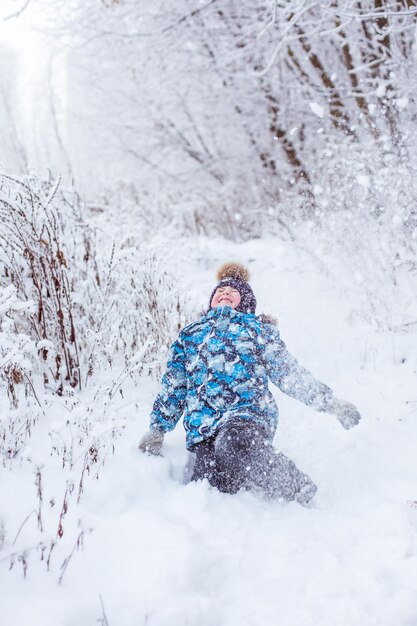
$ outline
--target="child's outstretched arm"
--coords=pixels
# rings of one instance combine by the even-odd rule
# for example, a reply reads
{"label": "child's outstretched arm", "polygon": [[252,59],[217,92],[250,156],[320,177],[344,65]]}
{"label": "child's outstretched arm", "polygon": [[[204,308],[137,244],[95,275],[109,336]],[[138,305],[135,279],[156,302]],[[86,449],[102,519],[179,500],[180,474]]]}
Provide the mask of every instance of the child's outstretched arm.
{"label": "child's outstretched arm", "polygon": [[161,450],[165,433],[174,429],[183,412],[187,390],[187,381],[185,363],[185,353],[180,339],[179,339],[172,345],[166,371],[161,382],[161,390],[154,402],[150,423],[150,430],[143,437],[138,446],[142,451],[157,455],[161,454]]}
{"label": "child's outstretched arm", "polygon": [[265,324],[266,329],[263,335],[263,357],[266,365],[269,378],[275,384],[285,393],[321,412],[326,412],[334,414],[345,429],[349,429],[358,424],[361,418],[360,413],[353,404],[335,397],[331,388],[316,379],[310,371],[301,366],[293,356],[289,353],[285,344],[281,339],[278,329],[270,324]]}

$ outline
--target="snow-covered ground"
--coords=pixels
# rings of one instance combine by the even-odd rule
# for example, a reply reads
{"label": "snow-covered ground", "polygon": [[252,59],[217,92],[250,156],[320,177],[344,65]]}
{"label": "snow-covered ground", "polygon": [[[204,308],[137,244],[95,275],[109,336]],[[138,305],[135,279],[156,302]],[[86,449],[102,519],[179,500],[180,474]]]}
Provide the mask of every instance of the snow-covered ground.
{"label": "snow-covered ground", "polygon": [[[417,499],[417,456],[414,449],[417,436],[417,334],[379,333],[351,318],[356,293],[341,293],[333,281],[319,272],[306,252],[270,238],[236,245],[229,242],[201,240],[186,243],[181,282],[197,304],[205,307],[219,263],[233,259],[249,265],[259,311],[278,316],[281,333],[291,352],[341,397],[357,405],[364,418],[357,428],[345,432],[334,417],[315,412],[275,390],[282,415],[276,444],[316,481],[320,489],[310,510],[296,504],[268,503],[246,492],[231,496],[219,493],[204,483],[187,485],[182,478],[186,457],[182,425],[166,438],[163,458],[150,458],[137,451],[137,442],[148,426],[148,418],[157,383],[146,377],[139,386],[124,386],[122,395],[108,411],[110,422],[101,428],[125,426],[95,479],[96,465],[85,479],[79,505],[76,501],[84,456],[70,470],[61,468],[64,451],[51,456],[50,429],[61,434],[61,441],[69,442],[67,420],[80,419],[79,411],[94,406],[90,389],[84,392],[83,403],[74,410],[61,399],[56,401],[37,425],[27,450],[0,472],[0,502],[5,538],[0,548],[0,626],[88,626],[99,623],[109,626],[263,626],[270,623],[282,626],[413,626],[417,625],[417,510],[407,502]],[[65,490],[72,480],[74,488],[67,496],[67,511],[62,517],[62,538],[56,538]],[[36,466],[40,467],[42,497],[41,510],[43,533],[39,529]],[[56,543],[47,569],[48,546],[55,537]]]}

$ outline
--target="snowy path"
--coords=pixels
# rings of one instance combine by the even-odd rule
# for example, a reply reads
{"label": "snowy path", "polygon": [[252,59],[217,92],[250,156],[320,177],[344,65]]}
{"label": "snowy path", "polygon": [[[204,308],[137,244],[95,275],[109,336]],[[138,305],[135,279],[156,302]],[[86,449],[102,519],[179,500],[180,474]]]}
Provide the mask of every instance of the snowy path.
{"label": "snowy path", "polygon": [[[337,394],[356,403],[365,417],[359,427],[346,433],[332,416],[318,414],[277,392],[282,418],[276,445],[293,458],[320,485],[314,508],[306,510],[296,504],[266,503],[245,492],[232,497],[221,494],[203,484],[182,484],[182,470],[185,460],[182,426],[166,438],[165,458],[149,458],[137,452],[136,443],[147,426],[147,417],[155,386],[148,381],[140,393],[140,415],[130,415],[125,431],[97,480],[88,482],[76,515],[86,527],[94,530],[85,537],[84,551],[75,551],[61,585],[57,585],[58,570],[52,566],[49,574],[40,562],[30,564],[26,580],[17,566],[9,573],[4,562],[0,564],[0,626],[84,626],[96,624],[102,614],[101,597],[109,626],[262,626],[269,623],[284,626],[415,626],[417,622],[417,510],[407,506],[406,499],[417,498],[415,441],[417,433],[416,358],[416,336],[387,336],[347,323],[350,306],[326,279],[315,275],[300,254],[259,241],[230,249],[229,243],[206,243],[193,254],[206,260],[188,278],[190,284],[202,275],[197,288],[204,303],[213,280],[213,269],[226,258],[255,259],[250,265],[260,310],[279,315],[282,336],[302,363],[335,389]],[[14,506],[24,498],[30,499],[34,490],[32,476],[22,464],[20,479],[4,473],[0,496]]]}

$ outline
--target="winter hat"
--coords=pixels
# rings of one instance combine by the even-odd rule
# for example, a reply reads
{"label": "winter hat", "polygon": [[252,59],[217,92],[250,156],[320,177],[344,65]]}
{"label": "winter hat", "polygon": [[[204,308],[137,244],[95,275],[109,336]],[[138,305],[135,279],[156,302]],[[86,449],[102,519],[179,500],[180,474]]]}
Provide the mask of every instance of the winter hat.
{"label": "winter hat", "polygon": [[211,303],[216,290],[220,287],[229,286],[239,291],[241,298],[239,305],[234,309],[243,313],[255,313],[256,305],[256,299],[252,289],[248,282],[250,277],[248,269],[239,263],[231,262],[223,264],[217,271],[217,277],[218,283],[212,291],[209,302],[209,310],[211,307]]}

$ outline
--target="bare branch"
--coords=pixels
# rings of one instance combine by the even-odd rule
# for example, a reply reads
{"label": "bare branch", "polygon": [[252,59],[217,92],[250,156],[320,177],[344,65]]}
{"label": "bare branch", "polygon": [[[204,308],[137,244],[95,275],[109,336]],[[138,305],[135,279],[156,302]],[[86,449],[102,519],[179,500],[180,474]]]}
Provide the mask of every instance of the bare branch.
{"label": "bare branch", "polygon": [[6,21],[10,19],[17,18],[26,10],[29,5],[31,1],[32,0],[26,0],[26,1],[23,6],[14,13],[2,19],[5,21]]}

